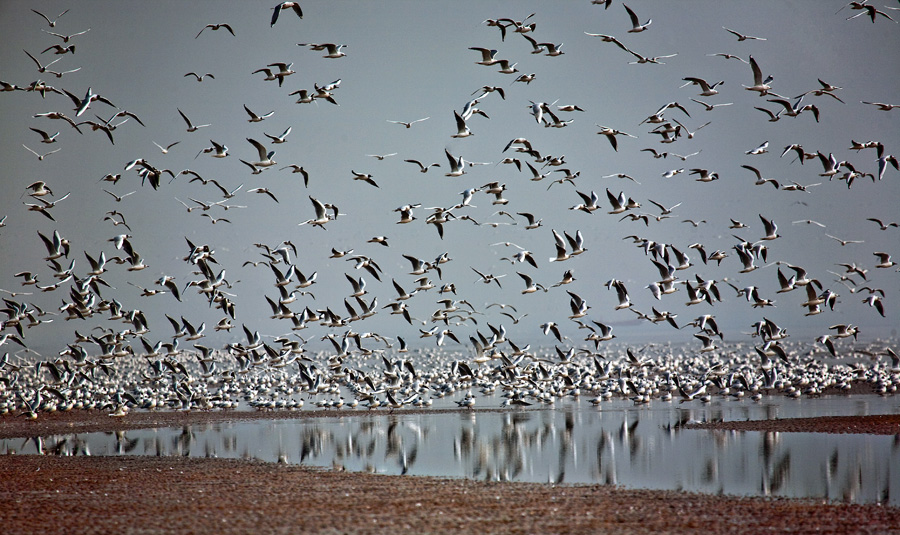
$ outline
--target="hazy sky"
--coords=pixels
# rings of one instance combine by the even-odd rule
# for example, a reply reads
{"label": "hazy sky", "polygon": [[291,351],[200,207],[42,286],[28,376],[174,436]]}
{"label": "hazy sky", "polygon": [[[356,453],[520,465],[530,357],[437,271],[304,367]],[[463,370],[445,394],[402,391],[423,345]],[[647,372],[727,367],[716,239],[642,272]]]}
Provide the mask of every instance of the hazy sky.
{"label": "hazy sky", "polygon": [[[242,263],[264,260],[254,243],[298,245],[297,269],[308,276],[317,271],[317,282],[290,307],[298,313],[306,306],[347,315],[342,300],[352,292],[344,273],[366,279],[367,301],[377,296],[379,313],[349,328],[418,342],[418,327],[380,309],[396,297],[391,278],[410,291],[416,279],[404,254],[430,261],[446,251],[452,260],[428,275],[437,286],[454,282],[458,295],[421,292],[406,302],[414,317],[427,321],[442,297],[467,300],[476,308],[478,324],[450,325],[463,342],[478,329],[503,323],[514,342],[548,344],[538,325],[555,320],[579,348],[586,333],[569,320],[569,289],[590,304],[588,319],[609,323],[620,340],[694,342],[692,330],[641,321],[629,310],[614,310],[617,296],[603,285],[612,278],[624,281],[637,311],[669,310],[681,325],[702,314],[714,314],[727,339],[749,339],[751,324],[767,316],[798,338],[813,339],[838,322],[861,325],[863,341],[890,334],[897,324],[898,278],[897,268],[876,269],[875,250],[900,256],[900,228],[883,231],[865,218],[900,221],[898,172],[889,167],[883,180],[829,181],[817,159],[801,164],[781,151],[792,142],[852,163],[862,173],[877,173],[875,150],[849,151],[850,140],[883,142],[887,153],[900,151],[900,111],[884,112],[859,101],[900,103],[900,84],[894,51],[900,49],[900,26],[882,17],[875,24],[834,2],[629,2],[641,21],[653,18],[648,30],[636,34],[620,1],[608,9],[585,2],[303,2],[304,19],[287,10],[271,28],[272,2],[3,2],[0,6],[0,80],[25,87],[37,79],[81,97],[89,89],[140,117],[146,128],[131,119],[113,132],[115,144],[85,124],[80,135],[63,121],[32,117],[52,110],[75,116],[70,98],[52,93],[1,92],[0,184],[0,289],[35,292],[14,297],[53,311],[69,300],[69,282],[51,293],[21,286],[17,271],[34,271],[43,285],[54,282],[38,232],[68,238],[77,277],[90,270],[84,255],[123,255],[107,240],[125,231],[102,219],[112,209],[124,214],[147,270],[132,272],[110,262],[101,295],[148,314],[151,341],[169,340],[174,332],[162,314],[207,325],[205,344],[216,348],[243,338],[240,329],[215,335],[211,328],[224,315],[189,287],[180,304],[170,294],[142,298],[136,285],[152,289],[163,274],[174,277],[180,288],[199,278],[182,258],[190,252],[184,238],[210,247],[232,286],[239,324],[272,336],[290,332],[290,321],[273,319],[263,295],[278,299],[271,269]],[[660,274],[629,234],[669,244],[689,254],[694,266],[678,272],[679,281],[700,277],[755,287],[778,306],[758,310],[721,283],[722,303],[688,306],[684,289],[657,302],[645,287]],[[776,265],[741,275],[732,233],[753,243],[764,235],[759,215],[776,221],[781,238],[768,242],[768,260],[797,264],[841,296],[835,310],[805,318],[804,289],[777,295]],[[780,106],[741,87],[754,82],[749,65],[713,53],[755,57],[776,93],[790,98],[820,87],[817,78],[840,87],[835,98],[810,94],[803,100],[821,111],[818,124],[810,112],[772,122],[754,106],[776,111]],[[181,175],[153,190],[125,165],[138,157],[175,173],[188,168],[230,190],[244,186],[229,203],[247,208],[188,212],[178,200],[220,201],[222,192]],[[52,354],[73,340],[74,331],[126,327],[100,313],[88,319],[65,321],[61,315],[24,333],[29,347]],[[512,138],[526,137],[542,155],[565,156],[565,167],[581,173],[573,185],[552,183],[562,172],[531,182],[527,155],[501,151]],[[507,184],[507,206],[494,206],[483,191],[452,214],[474,218],[449,222],[443,241],[426,221],[431,206],[451,207],[463,199],[459,192],[494,181]],[[844,272],[836,263],[854,263],[868,269],[869,286],[884,289],[885,319],[828,271]],[[671,108],[664,117],[679,120],[696,135],[663,145],[642,121],[668,102],[679,102],[691,116]],[[561,57],[531,54],[532,46],[510,27],[503,42],[498,28],[481,23],[487,18],[525,19],[537,42],[563,43]],[[611,215],[606,188],[642,203],[630,213],[660,215],[650,199],[674,208],[671,218],[645,223]],[[57,197],[72,193],[51,210],[56,222],[26,209],[26,185],[43,179]],[[456,140],[454,115],[486,85],[503,87],[507,99],[489,93],[476,105],[491,118],[475,115],[467,123],[474,135]],[[566,262],[547,262],[556,253],[551,229],[584,234],[586,252]],[[544,129],[530,113],[530,101],[580,106],[584,112],[555,112],[571,125]],[[335,101],[298,105],[289,93],[340,79]],[[372,257],[384,270],[381,283],[346,259],[328,259],[332,247]],[[321,229],[297,224],[315,216],[309,196],[338,206],[342,215]],[[259,159],[246,137],[264,142],[278,163],[258,176],[238,160]],[[517,65],[513,76],[475,63],[481,56],[468,47],[486,47]],[[754,185],[755,176],[740,165],[751,165],[783,184],[820,184],[803,193]],[[525,296],[517,270],[550,288],[568,268],[574,271],[576,282]],[[583,32],[615,35],[627,48],[649,57],[678,54],[657,64],[631,64],[632,54]],[[294,63],[282,86],[252,72],[275,62]],[[500,260],[519,251],[496,243],[509,241],[534,252],[539,268]],[[719,174],[717,182],[698,182],[686,172],[666,180],[661,173],[675,168],[703,168]],[[346,57],[331,59],[296,43],[343,43]],[[697,86],[681,87],[688,76],[723,82],[715,96],[701,97]],[[476,164],[459,177],[449,177],[445,149]],[[44,49],[63,40],[41,30],[67,35],[88,30],[70,40],[77,52],[58,56]],[[598,193],[601,208],[591,214],[568,209],[582,201],[575,191]],[[703,265],[692,243],[730,254],[720,265]],[[96,101],[78,120],[108,119],[116,109]],[[595,124],[626,131],[615,152]],[[23,49],[58,71],[81,68],[60,78],[38,70]],[[395,207],[418,203],[414,222],[400,226]],[[199,153],[213,141],[227,145],[229,156],[221,160]],[[298,334],[307,339],[347,331],[313,325]],[[516,325],[493,302],[512,304],[524,318]],[[532,212],[544,226],[527,231],[517,212]],[[472,268],[501,277],[502,287],[480,283]],[[30,127],[61,133],[54,144],[43,144]],[[301,164],[311,175],[307,189],[299,175],[279,168]],[[441,163],[424,175],[403,159]],[[205,127],[189,134],[177,108]],[[654,159],[645,147],[694,157]],[[31,7],[52,17],[71,7],[52,29]],[[523,171],[498,163],[504,156],[522,157]],[[352,179],[351,170],[372,175],[379,188]],[[250,123],[244,105],[259,114],[275,113],[263,122]],[[210,23],[229,23],[236,35],[224,30],[198,32]],[[292,126],[286,143],[274,145],[263,134],[279,135]],[[721,27],[767,39],[740,41]],[[214,74],[200,83],[183,75],[189,71]],[[715,104],[733,103],[707,112],[691,98]],[[164,155],[153,142],[181,142]],[[267,187],[280,201],[247,191]],[[61,149],[40,161],[21,145],[42,153]],[[367,242],[373,236],[388,236],[389,247]],[[108,173],[124,175],[118,183],[99,182]],[[767,140],[769,153],[745,154]],[[532,83],[514,82],[518,74],[536,74]],[[408,129],[390,122],[424,119]],[[730,217],[750,228],[729,230]],[[601,177],[625,172],[636,180]],[[230,219],[213,225],[203,214]],[[826,235],[865,242],[842,244]],[[380,161],[367,155],[397,153]],[[682,219],[706,220],[695,228]]]}

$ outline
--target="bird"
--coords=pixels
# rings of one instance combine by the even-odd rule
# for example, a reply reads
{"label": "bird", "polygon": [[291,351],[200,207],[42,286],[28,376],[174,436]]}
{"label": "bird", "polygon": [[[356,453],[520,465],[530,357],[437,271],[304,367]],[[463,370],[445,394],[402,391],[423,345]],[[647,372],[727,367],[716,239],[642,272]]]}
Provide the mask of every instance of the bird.
{"label": "bird", "polygon": [[48,24],[52,28],[56,27],[57,22],[59,18],[60,18],[64,15],[69,12],[69,9],[64,10],[64,11],[57,15],[55,19],[53,20],[37,10],[31,9],[31,11],[35,13],[44,19]]}
{"label": "bird", "polygon": [[876,107],[882,111],[890,111],[896,108],[900,108],[900,104],[891,104],[878,102],[860,101],[862,104],[871,105]]}
{"label": "bird", "polygon": [[321,57],[335,59],[346,56],[346,54],[340,50],[347,45],[343,44],[327,43],[298,43],[298,46],[308,46],[311,50],[320,51],[326,51],[326,54]]}
{"label": "bird", "polygon": [[747,40],[757,40],[764,41],[767,39],[758,37],[742,34],[723,26],[722,28],[728,32],[736,36],[739,42]]}
{"label": "bird", "polygon": [[756,175],[757,179],[754,184],[757,185],[764,185],[770,183],[777,189],[781,186],[776,179],[768,178],[763,178],[759,170],[754,167],[747,165],[741,165],[741,167],[749,170]]}
{"label": "bird", "polygon": [[859,9],[862,9],[861,13],[852,16],[847,18],[846,20],[850,20],[858,17],[864,15],[868,15],[873,23],[875,23],[878,14],[896,23],[896,21],[884,12],[879,10],[871,5],[867,5],[863,3]]}
{"label": "bird", "polygon": [[195,37],[195,39],[199,38],[199,37],[207,28],[213,31],[219,30],[221,28],[225,28],[233,36],[235,36],[234,30],[229,24],[225,23],[219,23],[217,24],[208,24],[201,29]]}
{"label": "bird", "polygon": [[278,19],[282,9],[290,9],[301,19],[303,18],[303,14],[302,9],[299,2],[293,1],[284,1],[276,5],[273,12],[270,23],[270,27],[274,26]]}
{"label": "bird", "polygon": [[712,96],[719,93],[716,87],[725,83],[723,80],[710,85],[705,79],[694,77],[684,77],[683,81],[689,82],[682,87],[689,85],[699,85],[701,89],[700,96]]}
{"label": "bird", "polygon": [[59,148],[43,154],[40,154],[23,144],[22,146],[37,157],[39,161],[43,161],[45,157],[60,151],[61,149]]}
{"label": "bird", "polygon": [[120,196],[113,193],[105,189],[103,191],[107,193],[113,197],[116,201],[116,202],[120,202],[126,197],[135,193],[137,192],[133,191]]}
{"label": "bird", "polygon": [[457,129],[457,133],[452,135],[451,137],[456,138],[460,138],[467,137],[473,135],[471,131],[468,127],[465,120],[459,113],[454,110],[454,116],[456,123]]}
{"label": "bird", "polygon": [[157,146],[163,154],[168,154],[169,150],[176,145],[180,143],[180,141],[178,141],[171,143],[164,147],[153,141],[153,144]]}
{"label": "bird", "polygon": [[291,164],[280,169],[281,170],[292,168],[292,173],[299,173],[303,176],[304,182],[304,186],[308,188],[309,176],[308,172],[303,167],[295,164]]}
{"label": "bird", "polygon": [[760,213],[759,217],[764,227],[765,235],[761,240],[773,240],[780,237],[777,233],[777,225],[771,220],[765,219]]}
{"label": "bird", "polygon": [[418,160],[412,159],[405,159],[404,162],[413,164],[418,166],[421,173],[427,173],[428,169],[432,167],[440,167],[439,163],[432,163],[427,166],[423,164]]}
{"label": "bird", "polygon": [[274,110],[262,115],[259,115],[252,111],[244,104],[244,109],[249,116],[248,122],[260,122],[274,115]]}
{"label": "bird", "polygon": [[470,50],[476,51],[480,53],[482,57],[481,61],[475,63],[481,65],[490,66],[499,63],[500,59],[494,59],[498,51],[481,47],[469,47]]}
{"label": "bird", "polygon": [[690,99],[704,107],[706,111],[713,111],[716,107],[729,106],[735,104],[730,102],[728,103],[711,104],[695,99]]}
{"label": "bird", "polygon": [[628,33],[637,33],[645,31],[649,26],[652,22],[652,19],[648,19],[646,23],[640,24],[639,20],[637,16],[632,9],[630,9],[627,5],[623,4],[623,6],[626,10],[630,18],[632,28],[628,30]]}
{"label": "bird", "polygon": [[874,252],[873,254],[878,257],[879,261],[875,266],[877,268],[889,268],[899,264],[891,260],[891,254],[884,252]]}
{"label": "bird", "polygon": [[751,54],[748,59],[750,64],[754,79],[754,85],[750,86],[743,86],[747,90],[759,92],[760,96],[767,95],[771,88],[768,84],[772,82],[773,78],[771,75],[763,79],[762,72],[759,66]]}
{"label": "bird", "polygon": [[353,176],[353,180],[360,180],[366,182],[375,187],[379,187],[373,179],[371,174],[361,173],[356,172],[351,170]]}
{"label": "bird", "polygon": [[275,195],[267,188],[261,187],[257,187],[259,188],[255,188],[247,190],[247,193],[254,193],[267,195],[269,197],[277,203],[279,202]]}
{"label": "bird", "polygon": [[465,165],[462,155],[458,158],[453,157],[449,151],[450,150],[445,149],[445,154],[449,162],[450,170],[445,176],[452,177],[460,176],[465,174]]}
{"label": "bird", "polygon": [[195,160],[201,154],[209,154],[213,157],[218,158],[224,158],[228,156],[228,148],[226,145],[218,143],[211,139],[210,142],[213,146],[201,150],[195,157]]}
{"label": "bird", "polygon": [[744,152],[749,155],[759,155],[768,152],[769,141],[765,141],[755,148]]}
{"label": "bird", "polygon": [[624,135],[636,139],[637,137],[628,133],[607,127],[600,125],[595,125],[601,129],[597,134],[600,135],[604,135],[608,140],[616,153],[618,150],[618,145],[616,137],[619,135]]}
{"label": "bird", "polygon": [[188,77],[193,76],[197,82],[202,82],[206,78],[215,79],[215,76],[211,73],[205,73],[201,75],[195,72],[188,72],[182,77]]}
{"label": "bird", "polygon": [[546,292],[549,290],[539,283],[535,283],[531,277],[527,275],[520,272],[516,273],[522,278],[524,282],[526,287],[520,292],[523,294],[533,293],[539,290]]}
{"label": "bird", "polygon": [[30,127],[30,131],[31,130],[39,134],[42,138],[41,142],[48,144],[56,142],[58,136],[59,136],[60,132],[57,132],[52,135],[50,135],[46,132],[42,130]]}
{"label": "bird", "polygon": [[879,226],[882,231],[886,230],[890,227],[900,228],[900,224],[896,222],[891,222],[886,224],[882,222],[882,220],[875,218],[868,218],[865,220],[871,221],[875,223]]}
{"label": "bird", "polygon": [[38,72],[41,73],[47,72],[48,68],[55,63],[61,60],[63,58],[58,58],[52,61],[46,65],[44,65],[37,59],[27,51],[23,50],[30,59],[36,64],[38,68]]}
{"label": "bird", "polygon": [[194,125],[186,115],[179,109],[177,110],[187,125],[187,132],[195,132],[200,128],[212,126],[210,124]]}
{"label": "bird", "polygon": [[406,127],[407,128],[411,128],[413,124],[425,121],[431,118],[429,117],[424,117],[426,118],[417,119],[412,121],[406,122],[402,121],[388,120],[387,122],[395,124],[400,124]]}
{"label": "bird", "polygon": [[258,167],[267,167],[275,165],[277,163],[272,159],[275,155],[275,151],[268,151],[266,147],[259,142],[251,138],[246,138],[247,141],[257,149],[259,160],[251,163]]}
{"label": "bird", "polygon": [[[286,77],[296,72],[292,68],[293,63],[276,62],[267,65],[266,67],[255,70],[250,74],[264,73],[266,76],[263,81],[278,81],[279,88],[281,87]],[[325,98],[330,97],[330,94],[323,92],[321,98]],[[267,67],[278,67],[278,72],[273,72],[273,70]]]}

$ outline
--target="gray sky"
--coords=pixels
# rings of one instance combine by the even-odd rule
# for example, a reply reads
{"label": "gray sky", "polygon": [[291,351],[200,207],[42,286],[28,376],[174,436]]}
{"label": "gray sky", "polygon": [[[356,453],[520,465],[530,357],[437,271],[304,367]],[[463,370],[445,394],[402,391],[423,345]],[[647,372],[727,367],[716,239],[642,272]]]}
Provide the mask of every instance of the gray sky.
{"label": "gray sky", "polygon": [[[213,335],[212,326],[224,315],[189,287],[180,304],[170,294],[145,297],[127,281],[150,289],[162,274],[173,276],[181,288],[193,279],[185,239],[212,247],[232,286],[239,324],[272,336],[289,332],[290,322],[272,319],[263,295],[278,297],[271,270],[242,263],[263,260],[254,244],[290,240],[300,248],[295,264],[303,274],[319,273],[316,284],[290,308],[330,309],[346,315],[342,300],[352,292],[343,274],[366,278],[367,300],[377,296],[379,309],[395,298],[391,277],[410,291],[415,279],[403,254],[430,260],[447,251],[452,259],[433,283],[455,283],[458,294],[485,315],[452,330],[464,341],[476,330],[503,323],[513,341],[550,344],[537,326],[555,320],[580,348],[585,332],[568,320],[570,289],[590,304],[589,318],[613,325],[620,340],[694,342],[691,330],[641,322],[628,310],[615,311],[616,296],[602,285],[612,278],[624,281],[636,309],[649,314],[651,307],[677,313],[680,326],[701,314],[714,314],[728,339],[747,339],[751,324],[767,316],[796,336],[811,339],[839,322],[860,325],[865,339],[888,335],[896,328],[897,268],[875,269],[875,250],[900,255],[900,229],[879,230],[867,217],[898,221],[899,173],[889,167],[883,181],[829,182],[817,159],[802,165],[780,151],[792,142],[851,162],[860,172],[876,173],[875,150],[849,151],[850,140],[883,142],[887,153],[899,151],[898,112],[884,112],[859,101],[900,103],[900,82],[892,52],[900,48],[900,26],[882,17],[874,24],[834,2],[633,2],[629,3],[642,21],[653,18],[647,31],[630,34],[628,14],[618,1],[607,10],[587,2],[303,2],[303,20],[286,10],[270,28],[271,5],[245,2],[64,3],[7,1],[0,4],[0,28],[6,45],[0,51],[0,80],[26,87],[37,78],[82,97],[88,88],[140,117],[146,128],[131,120],[114,131],[115,145],[85,124],[81,136],[65,123],[31,116],[53,110],[75,116],[67,96],[18,92],[0,93],[0,117],[5,135],[0,146],[0,217],[8,216],[0,233],[0,289],[36,292],[14,297],[53,311],[68,299],[69,283],[50,293],[22,287],[14,272],[33,271],[44,285],[53,281],[37,231],[49,236],[56,230],[71,242],[78,277],[89,271],[84,254],[120,255],[107,240],[123,231],[102,218],[109,209],[123,212],[148,269],[135,273],[109,264],[103,296],[148,314],[151,340],[168,340],[174,333],[162,313],[207,325],[206,345],[218,347],[242,337],[240,330]],[[739,287],[754,285],[778,306],[759,310],[722,284],[723,303],[687,307],[684,289],[657,302],[644,286],[660,277],[647,256],[624,236],[633,234],[688,251],[694,266],[678,273],[678,278],[728,279]],[[804,318],[804,289],[777,295],[776,265],[740,275],[733,234],[754,242],[764,235],[759,215],[775,220],[781,237],[770,242],[768,260],[797,264],[841,296],[835,310]],[[808,95],[804,101],[820,108],[818,124],[809,112],[771,122],[753,107],[779,108],[740,86],[753,84],[748,64],[707,54],[753,55],[777,94],[792,97],[819,87],[818,78],[843,88],[832,97]],[[469,215],[480,223],[513,221],[495,211],[530,212],[543,219],[542,228],[526,231],[523,223],[493,227],[459,220],[447,224],[443,241],[425,220],[430,206],[450,207],[461,200],[460,191],[493,181],[506,182],[509,205],[498,207],[481,191],[454,216]],[[221,193],[184,175],[154,191],[124,166],[138,157],[175,173],[189,168],[229,189],[244,186],[230,202],[248,208],[204,212],[231,220],[214,225],[198,210],[188,213],[178,200],[219,201]],[[566,167],[581,174],[574,184],[550,185],[557,172],[539,182],[502,164],[504,146],[516,137],[526,137],[541,154],[565,155]],[[100,313],[85,321],[56,319],[25,332],[28,347],[51,354],[73,340],[74,330],[123,327]],[[840,261],[867,267],[870,286],[884,289],[885,319],[831,275]],[[505,40],[482,20],[506,17],[521,20],[533,12],[537,42],[564,43],[562,56],[531,55],[531,45],[510,27]],[[662,145],[643,119],[675,100],[690,112],[666,111],[692,131],[710,121],[695,137]],[[675,209],[671,218],[646,225],[609,214],[606,187],[641,202],[635,213],[660,214],[649,198]],[[383,311],[349,327],[418,343],[418,327]],[[476,115],[467,121],[473,136],[456,140],[453,115],[484,85],[503,86],[507,100],[490,93],[477,104],[491,119]],[[51,210],[56,223],[26,208],[25,186],[43,179],[58,197],[72,195]],[[529,101],[579,105],[585,112],[558,113],[570,126],[543,129],[529,112]],[[551,230],[584,233],[586,252],[564,263],[547,263],[556,254]],[[288,93],[338,80],[337,107],[325,101],[300,105]],[[332,246],[372,257],[384,270],[381,283],[346,259],[328,259]],[[314,216],[309,196],[337,205],[343,215],[322,229],[297,224]],[[256,151],[244,138],[263,140],[278,164],[257,176],[238,160],[256,160]],[[678,54],[658,64],[629,65],[634,56],[585,32],[614,35],[630,49],[647,56]],[[803,193],[754,185],[755,177],[740,165],[750,165],[782,183],[820,184]],[[548,287],[572,268],[576,283],[525,296],[519,270]],[[497,57],[517,62],[518,74],[500,74],[468,47],[498,49]],[[414,317],[426,320],[439,306],[436,288],[407,301]],[[252,72],[274,62],[294,62],[282,87]],[[500,260],[517,250],[492,244],[508,240],[533,252],[540,268]],[[680,87],[686,75],[725,82],[714,97],[700,97],[696,86]],[[40,30],[71,34],[91,30],[70,40],[77,52],[60,56],[40,51],[62,40]],[[462,177],[449,177],[444,148],[468,161],[493,163],[468,168]],[[716,171],[721,179],[704,184],[685,173],[666,180],[661,173],[680,167]],[[332,60],[296,43],[344,43],[347,57]],[[702,264],[692,242],[729,253],[720,266]],[[582,201],[574,190],[598,194],[602,208],[591,214],[567,209]],[[414,223],[398,226],[394,207],[421,202]],[[194,157],[212,139],[229,147],[228,158]],[[615,152],[594,124],[629,132]],[[24,49],[55,70],[81,69],[61,77],[39,73]],[[116,110],[97,101],[78,119],[108,118]],[[516,325],[491,302],[509,303],[526,316]],[[308,339],[346,331],[313,325],[298,334]],[[502,276],[502,287],[482,284],[471,268]],[[297,175],[280,167],[302,164],[311,176],[308,190]],[[208,29],[194,39],[206,23],[230,23],[237,36]],[[57,143],[43,144],[30,127],[60,133]],[[188,134],[176,108],[207,128]],[[643,148],[697,156],[654,160]],[[249,123],[243,104],[258,113],[276,112],[262,123]],[[404,158],[442,164],[423,175]],[[51,16],[71,7],[52,29],[31,7]],[[279,134],[292,127],[285,144],[270,144],[262,133]],[[372,174],[379,188],[352,179],[351,170]],[[767,39],[739,41],[722,27]],[[729,105],[708,112],[690,99]],[[199,83],[183,75],[190,71],[216,75]],[[151,142],[180,142],[166,155]],[[108,173],[124,174],[117,184],[97,182]],[[267,187],[281,202],[246,190]],[[366,242],[375,235],[388,236],[390,247]],[[40,162],[22,143],[40,153],[61,149]],[[729,230],[729,217],[747,223],[748,229]],[[533,83],[513,83],[517,75],[536,73]],[[407,129],[388,120],[408,121],[431,117]],[[745,155],[766,140],[769,153]],[[638,182],[601,176],[625,172]],[[865,243],[841,244],[825,234]],[[827,225],[791,224],[808,218]],[[118,203],[104,188],[120,196],[135,191]],[[366,155],[398,153],[381,161]],[[707,220],[695,228],[681,220]]]}

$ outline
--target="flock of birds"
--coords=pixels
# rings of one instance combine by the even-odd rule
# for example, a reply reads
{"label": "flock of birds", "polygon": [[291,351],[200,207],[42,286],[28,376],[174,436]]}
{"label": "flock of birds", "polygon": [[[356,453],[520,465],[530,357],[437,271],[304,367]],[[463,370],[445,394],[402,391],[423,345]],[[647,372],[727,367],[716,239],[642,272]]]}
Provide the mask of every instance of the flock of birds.
{"label": "flock of birds", "polygon": [[[536,126],[533,135],[479,141],[497,145],[496,162],[471,162],[449,147],[435,164],[410,153],[417,141],[390,154],[369,154],[375,165],[397,156],[423,179],[465,181],[481,169],[512,178],[470,182],[457,196],[428,207],[414,197],[427,191],[383,192],[385,175],[369,170],[343,169],[348,196],[325,199],[315,170],[276,159],[276,149],[293,144],[292,126],[261,135],[250,131],[232,148],[220,139],[234,135],[197,122],[191,111],[174,105],[188,138],[155,145],[160,153],[124,158],[93,186],[115,209],[87,199],[84,206],[110,227],[101,250],[78,250],[77,230],[58,214],[59,204],[85,193],[61,191],[59,176],[4,181],[5,196],[22,198],[22,207],[0,217],[0,227],[38,229],[32,243],[46,250],[42,265],[21,266],[18,255],[4,253],[3,304],[0,328],[0,412],[36,417],[43,411],[99,408],[121,417],[134,408],[299,408],[306,398],[319,407],[421,407],[448,396],[463,408],[477,405],[477,392],[503,395],[502,405],[530,405],[582,394],[596,403],[622,395],[642,404],[657,400],[710,401],[715,395],[761,399],[764,394],[817,395],[863,382],[886,395],[900,387],[900,359],[887,342],[877,339],[855,345],[864,327],[836,321],[812,343],[796,340],[765,311],[775,306],[796,308],[798,318],[836,313],[846,300],[861,300],[881,317],[890,315],[898,269],[890,250],[866,251],[863,242],[832,235],[827,216],[795,221],[762,205],[753,221],[732,219],[701,242],[666,243],[641,234],[680,220],[686,230],[717,226],[716,221],[680,217],[678,199],[652,200],[608,186],[598,194],[587,185],[586,175],[600,174],[542,150],[541,139],[586,117],[602,117],[597,103],[562,104],[540,101],[530,88],[541,72],[527,73],[492,47],[460,47],[483,72],[486,85],[461,95],[464,107],[443,111],[455,121],[450,140],[470,139],[500,104],[517,98]],[[38,52],[23,51],[47,80],[0,82],[5,106],[43,106],[29,125],[6,125],[11,134],[35,133],[43,147],[65,147],[66,137],[103,132],[93,142],[114,147],[120,136],[142,136],[150,110],[135,112],[126,95],[105,95],[61,86],[88,69],[63,70],[90,29],[67,34],[39,29],[59,41]],[[883,141],[846,141],[860,158],[838,161],[831,146],[810,151],[796,142],[765,142],[742,153],[746,178],[773,194],[805,193],[803,204],[825,188],[886,188],[900,166]],[[656,181],[694,177],[683,189],[698,196],[724,172],[684,163],[704,150],[663,151],[655,145],[689,145],[729,102],[718,102],[724,85],[685,72],[683,87],[672,87],[673,100],[637,113],[649,132],[640,136],[597,123],[598,149],[679,163]],[[178,251],[179,269],[159,273],[160,258],[144,255],[154,231],[131,225],[131,195],[156,203],[181,203],[193,225],[254,225],[244,213],[286,209],[298,225],[285,240],[245,244],[255,254],[234,266],[215,250],[239,245],[185,237]],[[799,96],[784,96],[761,61],[741,47],[734,53],[707,54],[746,63],[744,90],[760,96],[745,120],[808,120],[811,129],[836,105],[890,112],[896,105],[873,101],[845,102],[842,88],[820,79]],[[305,106],[355,106],[341,99],[342,79],[294,90],[293,80],[316,71],[316,63],[275,62],[246,69],[257,84],[276,84],[285,99],[264,108],[243,104],[248,124],[257,125]],[[639,264],[652,265],[658,276],[636,284],[625,263],[600,269],[578,258],[590,248],[601,248],[586,227],[622,225]],[[554,60],[567,50],[540,32],[540,15],[484,20],[484,38]],[[777,247],[785,228],[801,225],[816,229],[850,253],[829,266],[800,266],[787,260],[794,252]],[[361,195],[375,212],[400,194],[395,225],[419,225],[417,242],[397,253],[389,228],[374,227],[354,211]],[[694,343],[635,346],[615,342],[614,326],[636,322],[651,329],[690,329]],[[572,199],[571,214],[584,214],[585,230],[558,228],[555,214],[517,208],[516,195]],[[728,299],[742,302],[760,314],[748,333],[724,333],[715,308]],[[308,253],[348,220],[376,235],[345,249],[334,246],[326,259]],[[634,64],[663,64],[678,54],[645,57],[612,35],[585,32],[581,46],[616,47]],[[470,255],[474,239],[452,240],[450,234],[480,235],[503,236],[487,247],[500,258],[462,267],[454,257]],[[766,177],[765,156],[797,159],[797,175],[814,176],[815,184]],[[314,24],[297,2],[280,2],[272,11],[270,26]],[[215,39],[220,50],[243,29],[237,21],[202,25],[193,39]],[[339,63],[353,46],[339,43],[290,43]],[[222,160],[214,173],[167,167],[179,150],[189,150],[188,161]],[[56,355],[38,354],[31,341],[52,330],[70,333]],[[545,304],[520,305],[543,294],[569,306],[567,317],[545,318]],[[630,23],[620,26],[627,35],[653,31],[655,27],[623,4]],[[862,1],[847,4],[876,23],[891,23],[891,14]],[[262,174],[290,176],[291,188],[244,184]],[[414,134],[434,119],[429,116],[412,120],[383,117]],[[241,314],[247,302],[265,302],[272,312],[268,320]],[[342,295],[316,293],[321,278],[348,282]],[[218,79],[203,70],[182,75],[205,90]],[[390,315],[394,333],[366,331],[368,321]],[[869,216],[874,232],[899,233],[898,223]],[[639,181],[624,172],[603,176],[644,192]],[[764,39],[723,27],[743,47]],[[147,313],[144,299],[166,300],[164,314]],[[22,144],[39,161],[51,161],[61,149],[39,151]],[[66,10],[53,20],[33,9],[52,30],[65,25]],[[603,20],[611,28],[620,23],[604,0]],[[449,246],[433,259],[411,249]],[[179,186],[194,192],[182,199],[168,192]],[[704,112],[714,118],[689,129]],[[516,341],[538,337],[541,348]],[[733,238],[715,239],[725,226]],[[206,309],[220,318],[206,325]],[[634,150],[638,140],[655,146]],[[309,350],[316,340],[328,349]]]}

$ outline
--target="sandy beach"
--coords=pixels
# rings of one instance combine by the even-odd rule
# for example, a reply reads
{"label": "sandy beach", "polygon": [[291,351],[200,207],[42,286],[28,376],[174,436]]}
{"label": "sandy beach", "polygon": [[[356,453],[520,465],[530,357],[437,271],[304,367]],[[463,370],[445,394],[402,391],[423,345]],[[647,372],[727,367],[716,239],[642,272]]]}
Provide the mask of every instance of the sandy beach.
{"label": "sandy beach", "polygon": [[[4,533],[186,533],[574,533],[894,533],[900,530],[900,509],[875,505],[855,505],[806,500],[745,498],[670,491],[624,489],[603,485],[562,486],[338,472],[244,460],[167,457],[58,457],[9,454],[0,457],[0,498],[6,505],[0,512]],[[0,437],[13,437],[163,426],[242,419],[316,417],[312,414],[199,412],[134,413],[118,420],[99,413],[76,412],[43,416],[35,421],[6,417],[0,419]],[[900,415],[845,418],[837,417],[715,424],[721,428],[900,434]]]}

